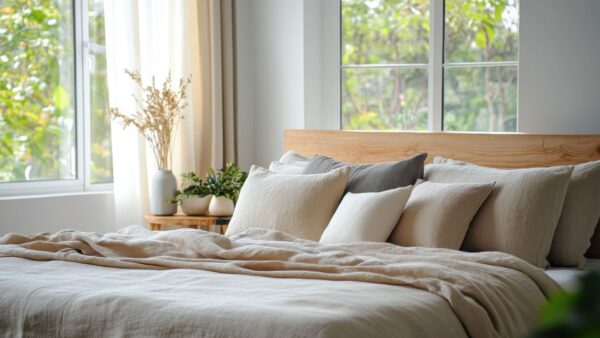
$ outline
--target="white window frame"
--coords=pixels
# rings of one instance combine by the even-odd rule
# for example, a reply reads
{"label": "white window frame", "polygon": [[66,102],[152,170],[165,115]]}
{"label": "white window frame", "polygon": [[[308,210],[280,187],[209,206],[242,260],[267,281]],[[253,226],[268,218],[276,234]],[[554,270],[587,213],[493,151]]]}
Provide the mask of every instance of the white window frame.
{"label": "white window frame", "polygon": [[[338,3],[339,16],[338,18],[340,54],[338,58],[339,68],[339,80],[341,84],[343,70],[351,68],[355,69],[376,68],[403,69],[428,69],[428,126],[430,131],[443,131],[443,104],[444,82],[444,69],[455,68],[478,67],[490,67],[507,66],[516,67],[518,72],[519,61],[459,62],[450,63],[444,61],[444,37],[445,15],[445,0],[430,0],[429,63],[421,64],[378,64],[346,65],[342,64],[341,55],[343,48],[342,43],[341,6],[341,0]],[[338,128],[342,130],[342,115],[341,106],[342,95],[340,84],[339,97],[339,109],[337,109],[339,125]],[[517,98],[517,117],[518,115],[518,96]],[[516,129],[518,133],[518,118]]]}
{"label": "white window frame", "polygon": [[9,198],[33,195],[58,195],[97,192],[109,192],[113,190],[113,183],[105,183],[91,184],[91,116],[90,101],[89,60],[88,53],[91,48],[98,48],[89,43],[89,28],[87,14],[88,9],[87,0],[73,0],[74,27],[75,77],[75,102],[74,106],[75,112],[76,168],[77,174],[75,179],[57,180],[48,180],[0,183],[0,197]]}

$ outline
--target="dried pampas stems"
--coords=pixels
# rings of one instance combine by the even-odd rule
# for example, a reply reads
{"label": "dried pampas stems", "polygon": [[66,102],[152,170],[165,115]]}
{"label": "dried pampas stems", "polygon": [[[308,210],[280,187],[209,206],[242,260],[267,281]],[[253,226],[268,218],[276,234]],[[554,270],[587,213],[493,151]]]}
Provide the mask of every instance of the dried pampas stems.
{"label": "dried pampas stems", "polygon": [[161,87],[157,87],[153,75],[151,85],[144,86],[142,82],[140,73],[136,71],[130,71],[126,69],[125,71],[134,82],[139,86],[142,91],[142,101],[134,95],[133,96],[137,104],[137,109],[134,114],[124,114],[117,108],[112,107],[108,110],[112,118],[118,121],[126,128],[132,125],[135,126],[148,142],[153,150],[159,169],[170,169],[170,158],[172,141],[177,124],[183,117],[183,109],[187,106],[186,97],[187,86],[191,83],[191,75],[186,78],[179,79],[179,86],[175,89],[171,88],[172,77],[170,70],[167,77]]}

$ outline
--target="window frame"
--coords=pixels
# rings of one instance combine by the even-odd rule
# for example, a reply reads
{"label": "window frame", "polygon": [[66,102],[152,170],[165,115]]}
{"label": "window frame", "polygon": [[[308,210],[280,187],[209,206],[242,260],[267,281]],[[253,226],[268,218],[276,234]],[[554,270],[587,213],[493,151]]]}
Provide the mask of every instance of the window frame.
{"label": "window frame", "polygon": [[[455,68],[482,67],[516,67],[518,75],[519,69],[519,61],[451,62],[445,62],[444,58],[445,52],[444,37],[445,19],[445,0],[430,0],[429,62],[425,64],[420,63],[416,64],[403,63],[399,64],[360,64],[344,65],[342,61],[343,41],[342,12],[342,0],[339,0],[339,7],[339,58],[339,89],[338,129],[343,131],[342,114],[342,79],[344,69],[364,69],[375,68],[398,69],[428,69],[428,130],[438,132],[444,131],[444,114],[443,110],[444,100],[444,70]],[[517,119],[515,132],[519,132],[518,118],[519,110],[518,88],[519,84],[517,79]],[[483,133],[493,133],[491,130]]]}
{"label": "window frame", "polygon": [[91,122],[89,69],[90,69],[88,54],[91,45],[89,41],[88,8],[87,0],[72,0],[74,36],[75,92],[74,98],[75,120],[75,134],[76,178],[63,180],[45,180],[10,182],[0,183],[0,198],[16,198],[31,195],[58,195],[95,192],[109,192],[113,190],[113,183],[91,183]]}

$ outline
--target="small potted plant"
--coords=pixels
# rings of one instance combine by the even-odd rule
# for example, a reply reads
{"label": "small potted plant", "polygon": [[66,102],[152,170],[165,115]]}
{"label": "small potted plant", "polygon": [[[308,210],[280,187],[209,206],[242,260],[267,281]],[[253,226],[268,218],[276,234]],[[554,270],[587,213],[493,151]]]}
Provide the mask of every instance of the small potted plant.
{"label": "small potted plant", "polygon": [[234,209],[234,204],[244,183],[247,176],[246,172],[240,170],[238,166],[232,163],[227,163],[224,169],[216,171],[214,169],[210,169],[208,174],[206,184],[207,190],[212,196],[209,206],[209,214],[213,216],[232,216]]}
{"label": "small potted plant", "polygon": [[175,203],[180,203],[183,212],[187,215],[193,216],[194,215],[206,215],[210,201],[212,196],[208,190],[206,185],[198,176],[195,172],[189,172],[181,175],[182,179],[182,190],[178,190],[176,193]]}

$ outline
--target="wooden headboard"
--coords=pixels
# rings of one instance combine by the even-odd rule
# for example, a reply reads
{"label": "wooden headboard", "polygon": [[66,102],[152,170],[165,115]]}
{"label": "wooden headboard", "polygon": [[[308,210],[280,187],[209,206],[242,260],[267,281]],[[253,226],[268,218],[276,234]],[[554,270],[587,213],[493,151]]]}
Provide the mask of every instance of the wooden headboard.
{"label": "wooden headboard", "polygon": [[343,161],[362,163],[382,162],[403,159],[420,152],[428,152],[428,163],[436,156],[442,156],[453,159],[466,161],[486,166],[500,168],[515,168],[538,167],[581,163],[600,159],[600,135],[552,135],[509,133],[466,133],[444,132],[361,131],[307,130],[285,130],[284,145],[285,150],[293,150],[306,155],[322,154]]}

